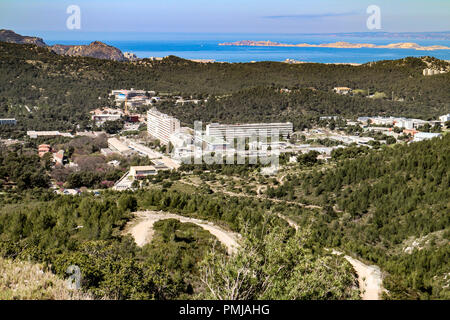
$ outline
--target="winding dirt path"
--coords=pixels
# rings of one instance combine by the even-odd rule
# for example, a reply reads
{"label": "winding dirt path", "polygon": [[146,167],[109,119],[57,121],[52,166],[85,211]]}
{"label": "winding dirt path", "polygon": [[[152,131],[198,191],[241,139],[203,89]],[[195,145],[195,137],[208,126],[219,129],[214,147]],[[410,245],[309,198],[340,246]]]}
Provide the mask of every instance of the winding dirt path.
{"label": "winding dirt path", "polygon": [[[379,267],[374,265],[368,265],[358,260],[346,255],[344,257],[354,268],[358,275],[358,280],[362,295],[363,300],[381,300],[382,291],[384,290],[382,284],[382,276],[381,271]],[[333,254],[342,255],[340,251],[333,250],[332,252]]]}
{"label": "winding dirt path", "polygon": [[[356,272],[358,276],[358,280],[359,286],[361,293],[361,298],[364,300],[381,300],[382,291],[384,290],[382,284],[382,275],[381,271],[379,267],[374,265],[367,265],[362,262],[347,255],[343,257],[352,265]],[[276,215],[290,224],[289,225],[297,230],[299,229],[299,225],[291,219],[280,214]],[[342,253],[333,249],[331,253],[338,255],[342,255]]]}
{"label": "winding dirt path", "polygon": [[[151,241],[154,233],[153,226],[155,222],[165,219],[176,219],[183,223],[189,222],[197,225],[208,231],[217,238],[220,242],[226,246],[229,254],[235,253],[239,247],[238,240],[240,235],[231,231],[227,231],[217,226],[210,222],[193,218],[186,217],[166,212],[146,211],[135,213],[137,219],[132,222],[126,229],[125,233],[131,234],[138,246],[143,246]],[[354,268],[358,276],[358,280],[361,293],[362,300],[380,300],[383,291],[382,280],[382,274],[380,268],[374,265],[368,265],[352,257],[345,255],[344,257]],[[298,230],[300,226],[291,219],[280,214],[277,216],[287,221],[290,226]],[[342,253],[333,249],[332,253],[338,255],[342,255]]]}
{"label": "winding dirt path", "polygon": [[136,244],[139,246],[143,246],[151,241],[154,233],[153,226],[156,221],[167,219],[176,219],[183,223],[193,223],[208,231],[217,238],[220,242],[226,246],[229,254],[234,254],[239,246],[238,242],[239,236],[238,234],[230,231],[227,231],[217,226],[210,222],[193,218],[186,217],[175,214],[159,211],[161,212],[151,211],[145,211],[141,212],[136,212],[135,214],[137,218],[133,223],[126,228],[126,233],[131,234],[135,240]]}

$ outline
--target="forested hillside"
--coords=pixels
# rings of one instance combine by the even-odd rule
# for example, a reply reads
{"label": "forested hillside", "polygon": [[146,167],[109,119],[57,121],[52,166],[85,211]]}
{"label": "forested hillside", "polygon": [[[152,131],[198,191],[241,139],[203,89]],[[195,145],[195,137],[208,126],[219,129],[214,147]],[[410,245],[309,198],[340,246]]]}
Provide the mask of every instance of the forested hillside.
{"label": "forested hillside", "polygon": [[[291,170],[279,186],[268,189],[268,196],[284,200],[276,203],[263,198],[230,196],[207,188],[180,188],[172,185],[190,170],[202,172],[194,167],[149,184],[149,188],[127,193],[103,192],[100,198],[88,193],[76,197],[55,195],[47,189],[46,160],[26,155],[17,145],[2,156],[0,167],[5,188],[0,195],[0,255],[9,259],[30,260],[46,264],[60,277],[66,277],[67,267],[73,264],[80,266],[85,277],[82,288],[95,297],[161,299],[190,298],[200,297],[213,298],[240,268],[250,268],[259,279],[246,278],[241,297],[253,299],[356,299],[354,276],[349,266],[340,258],[330,255],[325,249],[336,248],[380,266],[384,273],[384,285],[388,292],[386,297],[394,299],[448,299],[450,263],[449,157],[450,135],[440,139],[409,144],[386,146],[378,150],[368,149],[363,152],[336,152],[334,160],[327,164],[303,161],[294,165],[298,167],[298,174]],[[154,242],[140,249],[129,236],[124,236],[122,230],[135,210],[161,210],[211,221],[243,235],[243,249],[234,257],[226,256],[224,248],[215,245],[211,238],[196,228],[168,221],[157,225]],[[226,166],[229,177],[245,175],[255,169],[247,166],[233,167]],[[300,235],[289,228],[283,216],[288,217],[300,225]],[[295,202],[320,205],[313,208],[303,208]],[[213,291],[204,290],[204,281],[213,287]],[[270,279],[271,287],[262,286],[264,279]],[[276,271],[279,266],[284,266],[281,273]],[[11,180],[18,184],[9,186]]]}
{"label": "forested hillside", "polygon": [[[104,180],[116,180],[122,173],[120,169],[102,170],[87,166],[68,176],[51,170],[50,154],[40,158],[36,154],[36,145],[49,140],[28,141],[8,146],[0,145],[0,257],[40,263],[63,279],[70,264],[79,266],[83,275],[82,287],[89,297],[121,299],[181,299],[204,298],[279,299],[356,299],[359,295],[354,271],[343,258],[331,254],[328,249],[335,248],[379,266],[384,273],[385,297],[393,299],[450,299],[450,157],[450,134],[441,138],[417,143],[384,145],[376,149],[351,147],[334,151],[329,162],[321,162],[314,153],[299,156],[297,164],[288,164],[289,154],[283,155],[281,161],[289,173],[281,177],[263,177],[256,166],[184,166],[177,172],[161,173],[145,181],[141,189],[122,193],[106,190],[96,195],[87,190],[78,196],[61,196],[48,189],[51,178],[70,187],[98,188]],[[119,62],[89,58],[60,56],[43,47],[0,43],[0,117],[17,117],[18,126],[1,126],[1,136],[24,135],[26,130],[55,129],[65,131],[89,128],[89,110],[113,103],[107,96],[111,89],[134,88],[208,99],[208,103],[177,105],[170,101],[157,105],[161,110],[176,116],[185,124],[192,125],[194,120],[229,122],[264,121],[293,121],[297,130],[309,125],[311,120],[321,115],[399,115],[429,119],[450,112],[450,73],[424,77],[421,70],[427,66],[423,59],[409,58],[396,61],[385,61],[358,66],[311,64],[294,65],[272,62],[235,64],[221,63],[203,64],[172,57],[159,61]],[[210,221],[242,235],[241,250],[233,257],[208,234],[195,226],[170,220],[156,222],[153,242],[141,248],[123,231],[137,210],[163,211]],[[66,140],[57,138],[50,143],[70,154],[91,155],[106,145],[106,141]],[[373,99],[364,95],[342,96],[331,92],[336,85],[384,93],[385,98]],[[225,284],[235,281],[240,270],[245,270],[239,292],[227,292]],[[285,221],[287,217],[301,226],[298,233]],[[233,187],[238,176],[245,182],[241,190]],[[199,184],[182,181],[186,177],[199,180]],[[227,185],[229,192],[221,192],[217,184]],[[123,165],[128,168],[135,161],[129,158]],[[206,182],[220,176],[215,186]],[[439,64],[447,63],[427,58],[428,62]]]}
{"label": "forested hillside", "polygon": [[[52,271],[62,278],[67,276],[67,268],[71,265],[79,265],[82,275],[82,288],[96,298],[107,297],[117,299],[138,299],[217,298],[204,286],[205,282],[222,292],[225,298],[236,298],[219,279],[219,275],[226,281],[243,281],[241,289],[235,291],[239,298],[254,299],[274,298],[279,299],[358,299],[354,273],[349,264],[341,258],[330,254],[306,241],[306,236],[295,235],[284,220],[266,214],[267,204],[249,199],[228,198],[218,195],[190,194],[164,190],[151,189],[138,192],[134,194],[104,193],[100,199],[89,195],[78,197],[47,196],[47,202],[23,199],[17,204],[3,202],[0,212],[0,255],[10,259],[37,261],[50,266]],[[236,256],[227,257],[224,249],[211,240],[211,236],[191,227],[168,221],[156,224],[156,240],[140,249],[129,236],[123,236],[121,230],[131,217],[130,212],[138,209],[163,210],[214,221],[242,234],[247,244]],[[237,278],[232,274],[243,265],[247,267],[244,279]],[[211,272],[218,274],[211,278]]]}
{"label": "forested hillside", "polygon": [[162,103],[162,109],[177,117],[184,123],[192,126],[192,119],[200,120],[205,123],[212,122],[232,123],[289,121],[293,123],[296,130],[301,130],[306,127],[310,127],[313,120],[323,115],[336,115],[349,118],[367,115],[381,115],[433,119],[439,114],[443,114],[450,107],[447,103],[424,107],[423,103],[415,102],[406,103],[394,101],[371,99],[360,96],[343,96],[331,92],[308,89],[295,89],[290,92],[282,92],[279,88],[271,87],[259,87],[242,90],[222,98],[211,98],[203,108],[194,104],[178,105],[171,103]]}
{"label": "forested hillside", "polygon": [[314,240],[328,246],[339,246],[378,265],[390,275],[384,280],[392,298],[450,298],[449,280],[450,266],[450,134],[441,139],[385,148],[381,152],[374,151],[349,159],[340,160],[336,167],[328,170],[315,170],[311,173],[299,175],[291,175],[285,183],[272,193],[280,198],[297,199],[301,201],[306,200],[325,206],[327,214],[319,216],[311,216],[305,215],[297,217],[304,226],[314,225]]}
{"label": "forested hillside", "polygon": [[[185,119],[191,124],[193,116],[206,121],[212,119],[224,121],[231,120],[229,116],[239,109],[240,118],[268,120],[280,116],[284,118],[291,117],[313,116],[332,113],[347,115],[362,114],[366,112],[409,115],[429,119],[450,111],[450,73],[427,77],[422,76],[422,70],[428,66],[422,59],[410,58],[394,61],[385,61],[358,66],[316,64],[312,63],[295,65],[278,62],[238,63],[198,63],[171,56],[161,61],[119,62],[81,57],[60,56],[45,48],[0,42],[0,117],[16,117],[19,121],[17,130],[42,129],[73,130],[78,124],[82,128],[89,126],[89,110],[110,104],[108,94],[112,88],[135,88],[211,99],[206,105],[173,108],[172,104],[162,106],[163,110]],[[335,86],[347,86],[351,88],[385,93],[386,98],[374,100],[361,97],[343,97],[331,93]],[[291,95],[284,95],[265,88],[287,88],[295,90]],[[437,64],[447,63],[428,57],[427,62]]]}
{"label": "forested hillside", "polygon": [[[171,187],[174,181],[180,180],[181,174],[165,174],[157,176],[159,183],[153,181],[149,188],[133,192],[121,192],[103,191],[99,197],[87,191],[78,196],[59,196],[48,188],[49,178],[48,157],[41,159],[35,155],[27,155],[25,146],[15,145],[0,152],[0,179],[2,190],[0,194],[0,256],[12,260],[23,260],[40,263],[61,278],[67,278],[67,268],[72,265],[78,266],[82,274],[82,290],[94,298],[131,299],[172,299],[215,298],[204,283],[213,286],[228,298],[236,298],[233,294],[250,299],[276,298],[281,299],[358,299],[355,275],[348,263],[340,257],[333,256],[310,241],[310,234],[296,235],[284,220],[271,213],[273,209],[270,204],[256,199],[234,198],[219,194],[207,193],[202,189],[182,190]],[[210,221],[243,235],[243,247],[235,257],[228,256],[225,249],[208,233],[194,225],[184,224],[171,220],[160,221],[154,225],[155,233],[151,243],[139,248],[133,239],[123,231],[136,210],[161,210]],[[234,273],[237,266],[251,271],[243,280],[242,291],[226,293],[226,286],[218,281],[220,276],[223,281],[235,281]],[[277,212],[301,212],[301,208],[288,206],[276,208]],[[311,274],[308,278],[301,277],[304,272]],[[286,287],[282,286],[285,280],[290,284]],[[218,274],[210,279],[211,272]]]}

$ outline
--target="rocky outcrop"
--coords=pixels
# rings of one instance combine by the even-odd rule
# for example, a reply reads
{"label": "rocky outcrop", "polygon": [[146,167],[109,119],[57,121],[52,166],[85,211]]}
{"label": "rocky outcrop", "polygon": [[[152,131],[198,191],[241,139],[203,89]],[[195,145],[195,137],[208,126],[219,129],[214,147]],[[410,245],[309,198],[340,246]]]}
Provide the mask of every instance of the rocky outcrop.
{"label": "rocky outcrop", "polygon": [[11,30],[7,30],[4,29],[0,30],[0,41],[4,42],[20,44],[33,44],[41,47],[45,47],[47,46],[43,40],[44,39],[36,37],[24,36],[20,35]]}
{"label": "rocky outcrop", "polygon": [[51,47],[54,52],[61,55],[78,56],[90,57],[94,58],[121,61],[127,61],[127,60],[121,51],[117,48],[110,46],[98,41],[95,41],[88,45],[55,45]]}
{"label": "rocky outcrop", "polygon": [[[33,44],[42,47],[47,47],[54,52],[61,55],[77,56],[81,56],[119,61],[129,61],[119,49],[98,41],[93,42],[88,45],[58,45],[48,46],[42,39],[37,37],[23,36],[16,33],[14,31],[2,29],[0,32],[0,41],[19,44]],[[133,59],[130,59],[131,62]]]}

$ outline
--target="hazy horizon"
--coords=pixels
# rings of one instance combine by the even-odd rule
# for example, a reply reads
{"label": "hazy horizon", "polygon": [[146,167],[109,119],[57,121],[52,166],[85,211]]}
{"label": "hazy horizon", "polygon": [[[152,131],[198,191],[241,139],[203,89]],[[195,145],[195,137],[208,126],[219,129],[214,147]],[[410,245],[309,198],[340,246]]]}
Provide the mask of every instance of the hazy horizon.
{"label": "hazy horizon", "polygon": [[[336,36],[360,38],[363,39],[371,38],[376,39],[402,39],[425,40],[448,41],[450,37],[450,30],[446,31],[412,32],[386,32],[382,31],[370,32],[346,32],[324,33],[284,33],[266,32],[268,33],[224,32],[154,32],[138,31],[132,32],[128,31],[118,32],[106,32],[84,31],[73,32],[57,31],[47,31],[43,30],[35,31],[31,31],[16,29],[10,29],[13,31],[24,36],[31,36],[43,38],[43,40],[52,41],[58,40],[65,41],[80,41],[101,40],[141,40],[146,36],[156,40],[160,36],[169,36],[173,39],[181,39],[186,40],[185,36],[189,36],[189,40],[208,40],[221,39],[225,37],[249,37],[253,36],[258,37],[274,36],[281,37],[285,36],[291,38],[296,36],[309,37],[332,37]],[[240,38],[237,40],[258,40],[256,39],[248,39]],[[420,37],[420,35],[428,35],[427,38]],[[1,26],[0,29],[8,29]],[[441,33],[444,37],[440,37]]]}
{"label": "hazy horizon", "polygon": [[[154,1],[132,0],[126,2],[115,0],[80,0],[76,2],[64,0],[59,1],[41,0],[28,1],[24,0],[1,0],[0,5],[0,20],[3,28],[27,33],[34,32],[64,32],[71,36],[76,33],[91,32],[140,32],[201,33],[207,30],[211,33],[313,34],[363,32],[373,31],[380,32],[446,32],[450,30],[450,0],[432,0],[424,2],[417,0],[379,0],[374,3],[372,0],[350,0],[344,1],[318,0],[313,3],[295,0],[282,0],[275,4],[269,0],[252,0],[242,1],[236,0],[220,1],[193,0],[188,2],[179,0]],[[71,30],[67,29],[66,22],[69,16],[67,9],[72,5],[78,5],[81,13],[81,29]],[[369,16],[368,9],[372,4],[379,7],[381,15],[380,29],[369,30],[366,23]]]}

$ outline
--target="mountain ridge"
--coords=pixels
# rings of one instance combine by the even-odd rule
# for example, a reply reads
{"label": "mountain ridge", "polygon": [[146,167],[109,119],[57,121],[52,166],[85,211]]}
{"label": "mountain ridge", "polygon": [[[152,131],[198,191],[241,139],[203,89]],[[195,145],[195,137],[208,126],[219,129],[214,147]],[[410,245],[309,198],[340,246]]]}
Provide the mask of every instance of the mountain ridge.
{"label": "mountain ridge", "polygon": [[47,45],[43,40],[42,38],[37,37],[23,36],[18,34],[11,30],[1,29],[0,32],[0,41],[11,43],[24,44],[34,44],[41,47],[47,47]]}
{"label": "mountain ridge", "polygon": [[121,61],[130,61],[124,55],[121,50],[115,47],[111,46],[99,41],[95,41],[87,45],[62,45],[58,44],[51,46],[47,45],[42,38],[37,37],[23,36],[14,32],[15,31],[2,29],[0,32],[0,41],[19,44],[33,44],[41,47],[45,47],[54,52],[60,55],[77,56],[90,57],[94,58]]}
{"label": "mountain ridge", "polygon": [[58,44],[51,46],[51,50],[60,55],[78,56],[91,57],[101,59],[105,59],[119,61],[128,61],[128,60],[121,51],[121,50],[115,47],[111,46],[99,41],[95,41],[87,45],[60,45]]}

